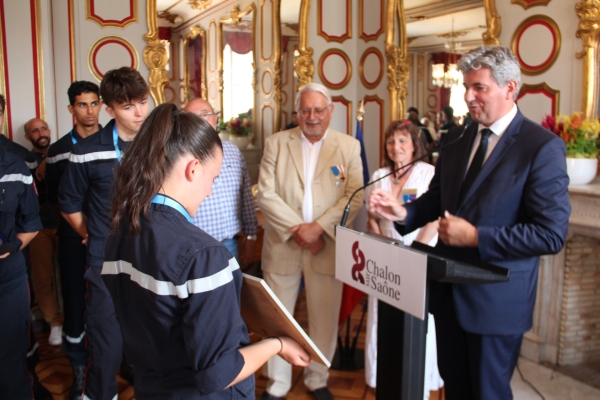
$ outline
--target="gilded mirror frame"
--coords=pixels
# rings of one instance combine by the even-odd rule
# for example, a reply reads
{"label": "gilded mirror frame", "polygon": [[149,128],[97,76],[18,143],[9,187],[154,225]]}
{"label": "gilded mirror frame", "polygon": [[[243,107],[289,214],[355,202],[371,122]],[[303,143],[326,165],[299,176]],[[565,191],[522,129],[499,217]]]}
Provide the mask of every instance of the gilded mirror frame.
{"label": "gilded mirror frame", "polygon": [[200,96],[204,99],[207,99],[207,60],[206,56],[207,48],[207,40],[206,31],[202,29],[198,24],[191,27],[189,32],[183,37],[184,61],[184,103],[182,104],[182,108],[186,106],[189,101],[189,84],[190,80],[189,61],[188,51],[187,47],[190,40],[194,39],[199,36],[201,37],[202,53],[201,66],[202,64],[201,83],[201,92]]}
{"label": "gilded mirror frame", "polygon": [[256,138],[257,128],[256,108],[258,100],[258,92],[256,74],[257,70],[258,56],[256,49],[256,30],[257,10],[254,3],[250,3],[242,12],[237,5],[234,5],[228,17],[221,17],[219,20],[218,37],[219,55],[218,65],[220,102],[220,109],[222,113],[224,108],[223,99],[224,82],[223,77],[223,59],[224,55],[223,36],[223,25],[230,24],[237,24],[241,22],[242,18],[252,12],[252,27],[251,31],[252,39],[253,63],[253,71],[252,86],[254,94],[254,101],[252,109],[253,121],[253,134]]}
{"label": "gilded mirror frame", "polygon": [[[385,22],[385,44],[387,64],[388,88],[390,99],[390,119],[397,119],[404,115],[407,92],[407,83],[410,77],[407,58],[408,54],[408,41],[406,35],[406,21],[403,0],[390,0],[387,5],[387,12]],[[314,73],[313,49],[308,46],[308,23],[311,0],[302,0],[299,21],[299,45],[298,50],[300,54],[296,59],[296,72],[298,76],[299,87],[312,81]],[[495,0],[483,0],[486,18],[486,31],[481,35],[485,45],[498,45],[501,28],[500,17],[497,12]],[[395,44],[396,31],[400,40],[399,44]],[[583,0],[590,2],[595,0]]]}

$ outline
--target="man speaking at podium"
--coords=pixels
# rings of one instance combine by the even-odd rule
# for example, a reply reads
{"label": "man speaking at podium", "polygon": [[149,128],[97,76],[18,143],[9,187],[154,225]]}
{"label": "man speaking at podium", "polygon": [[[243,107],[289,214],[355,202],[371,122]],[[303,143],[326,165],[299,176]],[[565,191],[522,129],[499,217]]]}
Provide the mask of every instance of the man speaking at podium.
{"label": "man speaking at podium", "polygon": [[448,133],[446,142],[459,141],[445,150],[438,161],[428,192],[413,202],[402,206],[388,193],[379,189],[373,191],[369,199],[369,212],[396,222],[395,227],[402,234],[440,218],[438,247],[460,255],[487,262],[510,269],[510,280],[505,283],[474,285],[431,283],[430,310],[434,315],[436,324],[439,368],[446,385],[447,400],[494,399],[512,399],[510,380],[517,362],[524,332],[531,329],[540,255],[558,253],[564,245],[571,208],[569,202],[564,143],[560,138],[524,117],[515,104],[520,86],[520,69],[518,61],[509,49],[499,46],[485,46],[470,51],[460,59],[458,69],[463,73],[466,102],[474,122],[464,127],[455,128]]}

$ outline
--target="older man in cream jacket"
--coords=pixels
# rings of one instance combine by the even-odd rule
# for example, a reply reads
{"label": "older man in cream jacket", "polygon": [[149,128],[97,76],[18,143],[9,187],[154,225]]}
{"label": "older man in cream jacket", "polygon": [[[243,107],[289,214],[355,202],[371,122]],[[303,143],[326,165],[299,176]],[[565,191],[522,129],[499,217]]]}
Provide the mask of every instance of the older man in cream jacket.
{"label": "older man in cream jacket", "polygon": [[[335,352],[338,318],[342,294],[342,282],[335,280],[335,225],[339,224],[344,208],[353,192],[361,186],[363,177],[359,142],[350,136],[329,128],[333,110],[330,94],[324,86],[310,82],[297,93],[296,103],[299,119],[299,127],[278,133],[266,139],[260,170],[258,203],[266,220],[262,260],[262,267],[266,281],[288,310],[293,313],[302,276],[305,282],[310,336],[326,357],[331,360]],[[270,381],[260,400],[271,400],[285,396],[291,387],[291,366],[278,357],[273,357],[265,368]],[[319,400],[334,399],[327,387],[328,369],[314,362],[305,370],[304,381],[306,386]],[[350,222],[361,206],[361,195],[353,200]]]}

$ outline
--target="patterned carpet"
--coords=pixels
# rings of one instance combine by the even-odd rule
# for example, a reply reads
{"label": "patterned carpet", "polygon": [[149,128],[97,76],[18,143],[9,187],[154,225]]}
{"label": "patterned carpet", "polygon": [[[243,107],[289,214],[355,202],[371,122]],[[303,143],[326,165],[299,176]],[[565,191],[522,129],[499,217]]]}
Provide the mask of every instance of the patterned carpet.
{"label": "patterned carpet", "polygon": [[[40,361],[36,369],[39,378],[42,383],[53,395],[55,400],[67,399],[72,378],[72,371],[65,352],[58,347],[50,346],[47,341],[48,332],[39,332],[37,337],[40,348]],[[328,386],[336,399],[360,399],[375,400],[375,392],[365,384],[364,370],[352,371],[341,371],[331,370]],[[302,378],[302,368],[293,367],[293,384],[292,389],[285,398],[289,400],[308,400],[314,398],[305,387]],[[307,315],[304,291],[299,296],[295,312],[295,316],[302,328],[307,329]],[[119,385],[119,400],[129,400],[134,399],[133,387],[121,378],[117,377]],[[366,298],[356,307],[351,316],[351,332],[352,338],[357,330]],[[267,379],[261,376],[260,369],[256,375],[256,392],[257,398],[261,395],[267,385]],[[357,346],[360,349],[364,349],[365,327],[363,323]],[[444,400],[443,389],[439,392],[431,392],[430,400]],[[345,327],[340,330],[345,333]]]}

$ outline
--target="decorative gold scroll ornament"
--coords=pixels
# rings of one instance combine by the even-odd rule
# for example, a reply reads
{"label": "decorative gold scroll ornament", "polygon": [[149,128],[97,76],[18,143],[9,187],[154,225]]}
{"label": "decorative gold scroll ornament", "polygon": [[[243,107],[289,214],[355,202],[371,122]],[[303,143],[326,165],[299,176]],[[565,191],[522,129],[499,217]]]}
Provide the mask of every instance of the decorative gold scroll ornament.
{"label": "decorative gold scroll ornament", "polygon": [[[403,3],[398,0],[393,0],[393,4],[389,4],[386,20],[386,31],[385,48],[387,63],[388,88],[390,95],[390,118],[393,120],[402,118],[405,113],[405,105],[407,93],[407,83],[410,76],[410,72],[407,60],[408,48],[408,42],[406,32],[405,16]],[[399,21],[398,27],[399,33],[400,46],[396,46],[395,42],[394,25],[395,19]],[[398,20],[396,17],[397,12]]]}
{"label": "decorative gold scroll ornament", "polygon": [[308,25],[309,18],[310,0],[303,0],[301,4],[299,20],[300,24],[299,35],[299,42],[298,47],[299,55],[295,60],[295,69],[298,76],[298,89],[299,89],[306,84],[312,82],[312,77],[314,73],[314,63],[312,57],[313,53],[313,49],[308,46]]}
{"label": "decorative gold scroll ornament", "polygon": [[484,0],[484,3],[487,29],[482,35],[485,45],[499,45],[500,43],[498,37],[501,31],[501,26],[500,17],[497,12],[495,4],[495,0]]}
{"label": "decorative gold scroll ornament", "polygon": [[593,119],[597,118],[598,78],[596,72],[596,67],[599,61],[598,52],[598,48],[600,36],[600,0],[583,0],[575,5],[576,12],[580,19],[576,33],[577,37],[582,39],[583,45],[583,51],[576,53],[576,57],[583,59],[583,80],[582,103],[581,107],[583,114],[582,119]]}
{"label": "decorative gold scroll ornament", "polygon": [[212,2],[212,0],[188,0],[188,4],[190,5],[192,9],[197,10],[203,10],[210,6]]}
{"label": "decorative gold scroll ornament", "polygon": [[148,34],[144,35],[144,39],[147,43],[143,53],[144,62],[149,67],[149,75],[148,79],[150,87],[150,94],[156,106],[165,102],[164,93],[164,89],[169,83],[169,79],[165,68],[168,62],[168,56],[165,46],[158,37],[158,31],[156,13],[156,0],[147,0],[146,4],[147,12],[147,16]]}

